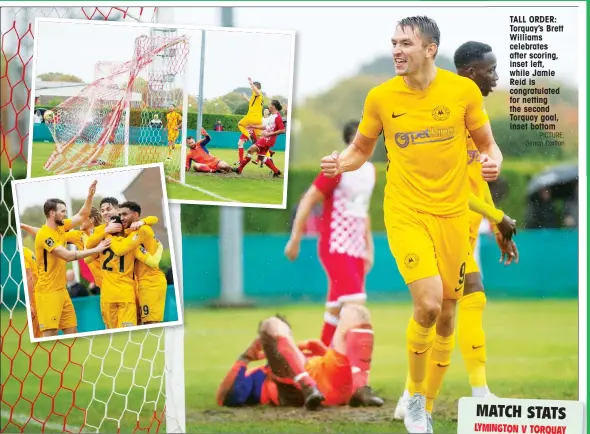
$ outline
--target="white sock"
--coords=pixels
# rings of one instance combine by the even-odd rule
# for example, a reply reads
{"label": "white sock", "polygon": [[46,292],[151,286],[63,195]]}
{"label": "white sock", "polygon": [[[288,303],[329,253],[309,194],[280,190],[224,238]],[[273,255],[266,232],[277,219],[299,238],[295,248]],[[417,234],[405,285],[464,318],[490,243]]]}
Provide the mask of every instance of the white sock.
{"label": "white sock", "polygon": [[486,386],[482,387],[476,387],[472,388],[472,397],[483,397],[490,393],[490,391],[488,387]]}
{"label": "white sock", "polygon": [[410,395],[408,390],[404,390],[402,397],[403,398],[410,398]]}

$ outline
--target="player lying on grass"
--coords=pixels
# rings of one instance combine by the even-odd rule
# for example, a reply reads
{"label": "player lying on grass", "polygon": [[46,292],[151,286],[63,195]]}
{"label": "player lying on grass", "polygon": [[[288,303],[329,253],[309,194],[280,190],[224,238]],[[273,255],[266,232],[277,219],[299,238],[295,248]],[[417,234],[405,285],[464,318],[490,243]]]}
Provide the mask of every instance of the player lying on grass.
{"label": "player lying on grass", "polygon": [[255,152],[259,155],[265,156],[266,160],[265,164],[273,171],[273,177],[279,177],[281,174],[280,170],[275,166],[271,157],[266,155],[275,144],[277,136],[285,132],[283,121],[279,111],[283,108],[278,100],[272,100],[269,106],[269,110],[274,118],[274,122],[270,122],[265,126],[262,122],[259,124],[248,125],[248,128],[259,130],[263,130],[260,137],[255,144],[251,145],[246,156],[240,164],[236,172],[241,174],[245,166],[251,161],[253,152]]}
{"label": "player lying on grass", "polygon": [[[312,340],[296,345],[289,322],[277,315],[264,320],[259,324],[258,336],[234,364],[223,380],[217,391],[216,398],[218,405],[232,407],[251,405],[264,405],[305,407],[310,410],[315,410],[322,404],[330,406],[350,405],[355,406],[381,406],[384,401],[374,395],[367,383],[372,357],[374,338],[369,312],[364,306],[348,305],[342,309],[340,322],[335,332],[332,347],[328,348],[319,341]],[[248,370],[248,363],[266,359],[266,365]]]}
{"label": "player lying on grass", "polygon": [[[366,300],[365,285],[365,277],[373,265],[374,251],[369,212],[371,197],[376,179],[375,165],[367,161],[356,171],[348,172],[334,178],[329,178],[320,173],[299,203],[293,224],[291,236],[285,248],[285,254],[289,260],[295,260],[298,256],[306,222],[313,208],[323,201],[323,214],[318,243],[319,259],[327,275],[329,284],[321,340],[326,346],[330,346],[334,332],[339,322],[339,315],[343,305],[350,303],[364,304]],[[343,139],[346,146],[351,143],[357,131],[359,121],[347,122],[343,130]]]}
{"label": "player lying on grass", "polygon": [[[488,387],[486,376],[486,355],[485,334],[483,328],[483,313],[486,303],[486,298],[479,268],[473,256],[478,236],[479,226],[484,215],[491,222],[501,254],[501,260],[506,259],[505,264],[510,265],[514,259],[518,263],[518,251],[512,237],[516,232],[516,222],[495,207],[488,183],[481,177],[480,153],[469,134],[467,134],[467,154],[469,181],[471,191],[469,221],[469,236],[471,251],[465,270],[465,285],[462,297],[458,300],[458,342],[468,373],[473,397],[482,397],[493,396]],[[478,42],[471,41],[461,45],[455,52],[454,59],[458,74],[475,82],[484,97],[488,96],[496,86],[498,78],[496,70],[496,57],[489,45]],[[394,417],[401,420],[405,417],[409,396],[408,385],[395,410]],[[432,412],[432,405],[437,396],[432,390],[427,392],[426,410]]]}
{"label": "player lying on grass", "polygon": [[207,150],[206,146],[211,140],[205,129],[201,129],[201,134],[205,137],[197,142],[192,136],[187,137],[187,145],[190,149],[186,156],[185,170],[189,170],[192,169],[197,172],[212,173],[226,173],[233,172],[236,170],[226,162],[214,156]]}
{"label": "player lying on grass", "polygon": [[248,76],[248,82],[252,92],[250,98],[243,93],[243,98],[248,101],[248,112],[238,123],[238,128],[241,133],[238,143],[238,157],[237,165],[242,163],[244,156],[244,143],[250,139],[255,144],[256,138],[251,129],[247,125],[257,125],[262,123],[263,113],[263,96],[261,90],[261,86],[260,82],[255,82]]}
{"label": "player lying on grass", "polygon": [[68,220],[65,202],[59,199],[48,199],[44,205],[44,211],[46,218],[46,223],[40,228],[35,237],[35,258],[38,258],[37,262],[38,278],[34,288],[38,320],[40,329],[44,337],[55,336],[60,329],[64,334],[77,333],[77,321],[76,314],[66,287],[66,263],[87,257],[103,251],[110,245],[110,241],[102,241],[92,248],[80,251],[71,251],[67,249],[66,232],[85,221],[89,216],[97,182],[95,181],[91,184],[85,203],[78,213]]}

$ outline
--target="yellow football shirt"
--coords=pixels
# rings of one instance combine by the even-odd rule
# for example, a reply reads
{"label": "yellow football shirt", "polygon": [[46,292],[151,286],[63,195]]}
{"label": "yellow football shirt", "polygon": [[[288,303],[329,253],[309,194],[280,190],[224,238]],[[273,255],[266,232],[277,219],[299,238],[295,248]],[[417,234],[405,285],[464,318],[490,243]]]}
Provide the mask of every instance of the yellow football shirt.
{"label": "yellow football shirt", "polygon": [[180,125],[182,118],[180,114],[176,112],[169,112],[171,113],[167,113],[166,117],[167,119],[167,127],[169,130],[172,129],[180,128]]}
{"label": "yellow football shirt", "polygon": [[23,253],[25,265],[25,269],[30,269],[33,275],[33,280],[34,284],[37,282],[38,278],[38,273],[35,255],[34,254],[32,250],[24,246]]}
{"label": "yellow football shirt", "polygon": [[[135,282],[133,277],[135,257],[133,250],[127,252],[118,256],[110,247],[100,254],[102,285],[100,285],[101,291],[101,303],[128,303],[135,302]],[[111,238],[113,244],[125,238],[116,236]]]}
{"label": "yellow football shirt", "polygon": [[66,247],[66,232],[72,228],[72,223],[70,219],[64,219],[64,225],[54,230],[46,225],[42,225],[35,238],[35,256],[37,259],[38,279],[34,290],[38,293],[44,293],[58,291],[66,288],[66,261],[50,253],[59,246]]}
{"label": "yellow football shirt", "polygon": [[66,233],[66,243],[75,245],[78,250],[84,250],[85,246],[85,241],[87,238],[86,232],[79,230],[71,230]]}
{"label": "yellow football shirt", "polygon": [[247,116],[256,117],[262,118],[263,114],[263,106],[264,104],[262,95],[258,95],[253,92],[249,100],[249,104]]}
{"label": "yellow football shirt", "polygon": [[[141,286],[148,286],[153,283],[155,285],[159,283],[164,275],[162,271],[157,267],[151,267],[140,261],[136,261],[135,270],[135,275]],[[154,255],[158,249],[160,244],[159,240],[157,239],[153,230],[150,226],[145,225],[140,228],[138,232],[140,240],[140,243],[150,255]]]}
{"label": "yellow football shirt", "polygon": [[467,211],[469,191],[466,153],[466,131],[482,127],[489,120],[483,108],[483,98],[480,90],[472,80],[438,68],[436,76],[428,88],[422,91],[410,88],[402,77],[398,76],[372,89],[366,98],[359,132],[368,138],[377,138],[383,131],[388,159],[384,206],[407,208],[439,216],[448,216],[461,214]]}

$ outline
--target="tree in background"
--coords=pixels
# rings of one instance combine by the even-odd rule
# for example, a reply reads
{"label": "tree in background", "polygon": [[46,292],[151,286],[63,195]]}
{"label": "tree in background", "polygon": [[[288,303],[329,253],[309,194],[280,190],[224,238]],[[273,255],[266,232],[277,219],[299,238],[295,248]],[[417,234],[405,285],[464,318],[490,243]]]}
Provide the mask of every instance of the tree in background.
{"label": "tree in background", "polygon": [[43,81],[63,82],[82,83],[85,81],[74,75],[56,72],[47,73],[38,75],[37,78]]}

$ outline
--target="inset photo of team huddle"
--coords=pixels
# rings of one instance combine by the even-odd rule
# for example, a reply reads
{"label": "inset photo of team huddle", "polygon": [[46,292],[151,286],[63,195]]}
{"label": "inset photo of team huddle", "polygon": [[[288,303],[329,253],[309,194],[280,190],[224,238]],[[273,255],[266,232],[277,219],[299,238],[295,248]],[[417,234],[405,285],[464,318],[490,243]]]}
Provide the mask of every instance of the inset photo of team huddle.
{"label": "inset photo of team huddle", "polygon": [[[147,24],[129,26],[124,23],[47,19],[39,21],[36,31],[33,124],[30,145],[29,174],[33,177],[99,170],[138,164],[163,162],[169,198],[172,202],[285,208],[289,147],[289,105],[292,98],[294,59],[294,32],[223,29]],[[89,51],[80,47],[80,40],[101,40],[101,44]],[[272,61],[252,61],[253,52],[271,53]],[[80,53],[75,56],[62,56],[62,53]]]}
{"label": "inset photo of team huddle", "polygon": [[132,329],[182,324],[165,184],[163,166],[158,164],[17,181],[13,182],[13,191],[22,257],[23,276],[31,337],[33,341],[97,334]]}

